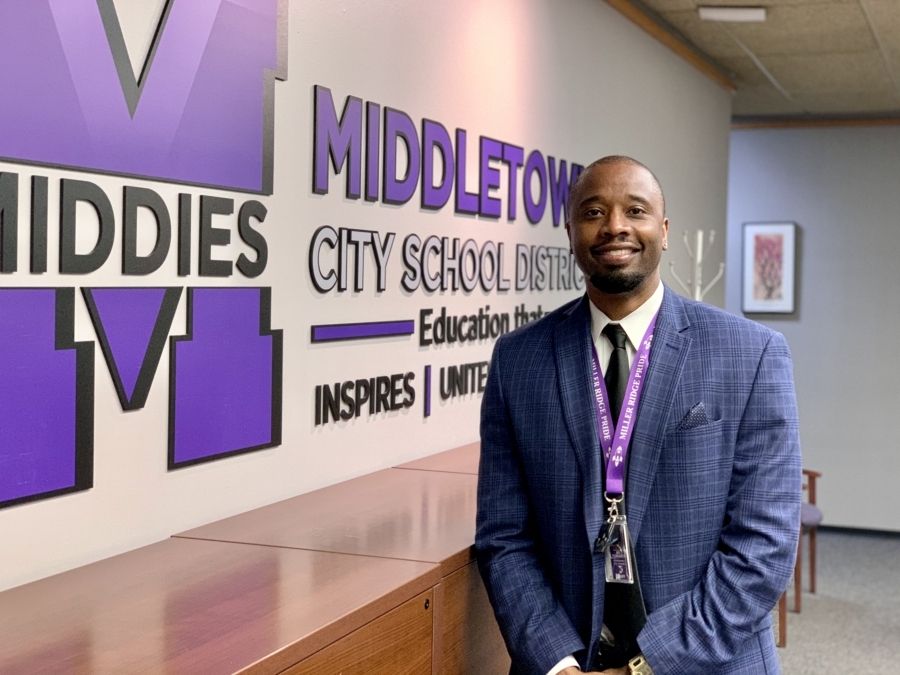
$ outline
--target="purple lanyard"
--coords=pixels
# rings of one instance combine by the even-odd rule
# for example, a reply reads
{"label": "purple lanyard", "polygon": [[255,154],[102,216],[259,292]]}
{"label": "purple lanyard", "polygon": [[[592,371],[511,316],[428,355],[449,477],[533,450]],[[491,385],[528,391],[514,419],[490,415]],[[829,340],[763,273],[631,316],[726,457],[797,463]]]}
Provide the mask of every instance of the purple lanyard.
{"label": "purple lanyard", "polygon": [[624,491],[624,482],[625,462],[631,439],[635,415],[642,391],[650,356],[650,350],[658,312],[653,317],[642,340],[637,349],[627,385],[623,403],[615,430],[615,443],[613,436],[613,427],[605,382],[602,376],[596,349],[592,341],[592,378],[597,414],[601,447],[606,464],[606,492],[611,495],[622,495]]}

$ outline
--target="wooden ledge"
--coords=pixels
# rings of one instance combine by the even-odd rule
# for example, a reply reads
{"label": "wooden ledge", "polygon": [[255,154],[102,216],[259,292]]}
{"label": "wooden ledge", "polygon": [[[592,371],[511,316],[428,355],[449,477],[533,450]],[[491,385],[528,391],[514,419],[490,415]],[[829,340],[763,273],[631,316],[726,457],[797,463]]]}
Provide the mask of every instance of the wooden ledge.
{"label": "wooden ledge", "polygon": [[480,455],[480,442],[476,442],[399,465],[395,468],[470,474],[477,475]]}
{"label": "wooden ledge", "polygon": [[171,539],[3,592],[0,598],[0,673],[88,673],[92,675],[120,675],[124,673],[164,673],[173,675],[274,675],[441,582],[438,565],[367,557],[183,539]]}
{"label": "wooden ledge", "polygon": [[391,468],[369,474],[181,533],[177,537],[290,548],[428,562],[440,564],[444,576],[472,559],[471,548],[474,541],[477,476],[469,474]]}
{"label": "wooden ledge", "polygon": [[489,675],[507,673],[509,662],[473,558],[478,451],[477,443],[341,483],[185,532],[168,540],[0,593],[0,673],[116,675],[143,672],[171,675],[304,675],[321,671],[322,663],[335,664],[347,675],[457,675],[474,670]]}

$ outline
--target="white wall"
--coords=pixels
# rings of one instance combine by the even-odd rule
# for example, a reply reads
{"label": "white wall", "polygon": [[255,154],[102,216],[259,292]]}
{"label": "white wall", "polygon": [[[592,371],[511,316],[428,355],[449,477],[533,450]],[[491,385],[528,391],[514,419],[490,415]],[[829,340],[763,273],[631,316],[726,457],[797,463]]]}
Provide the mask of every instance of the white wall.
{"label": "white wall", "polygon": [[[418,208],[418,195],[403,207],[349,200],[343,196],[344,175],[333,178],[329,195],[311,194],[313,85],[330,87],[339,106],[349,94],[405,111],[417,124],[425,117],[468,130],[471,152],[480,134],[584,164],[607,154],[629,154],[651,166],[665,188],[674,243],[663,265],[674,259],[683,278],[689,272],[679,233],[684,229],[719,229],[720,235],[707,269],[714,270],[723,258],[730,96],[599,0],[461,0],[454,2],[327,0],[290,1],[288,80],[276,83],[274,195],[260,198],[270,211],[263,227],[270,251],[269,267],[259,279],[229,278],[228,285],[272,286],[272,328],[284,329],[284,421],[282,446],[167,473],[168,346],[144,409],[123,414],[101,355],[96,349],[94,488],[81,493],[0,510],[0,590],[168,537],[175,532],[395,464],[477,440],[480,395],[441,403],[434,382],[433,415],[425,420],[419,400],[410,410],[315,427],[313,419],[315,385],[413,370],[420,398],[424,365],[439,367],[489,359],[493,341],[439,348],[419,347],[416,338],[312,346],[308,332],[313,324],[417,318],[420,308],[446,306],[461,314],[490,303],[492,310],[510,311],[519,303],[551,310],[574,296],[572,291],[410,294],[400,291],[400,246],[408,233],[506,242],[509,270],[516,242],[566,247],[564,229],[552,227],[549,211],[536,227],[527,223],[519,193],[519,218],[513,223],[455,216],[451,204],[435,214]],[[397,233],[386,293],[375,294],[370,279],[363,293],[319,294],[309,280],[306,264],[311,233],[325,224]],[[1,280],[7,286],[123,285],[116,265],[119,239],[108,264],[85,281],[55,273],[56,205],[50,200],[50,273],[38,277],[28,274],[23,252],[19,272]],[[160,272],[128,285],[222,285],[222,280],[175,277],[174,250]],[[173,206],[178,186],[97,175],[87,175],[109,194],[120,194],[123,184],[151,186]],[[6,164],[0,169],[30,175],[85,178],[85,174]],[[76,339],[97,340],[80,297],[76,309]],[[183,300],[170,334],[183,333],[185,317]],[[223,257],[244,251],[235,234]],[[721,285],[707,299],[722,306]],[[20,216],[20,234],[27,241],[27,216]],[[191,189],[196,194],[217,194],[221,191]]]}
{"label": "white wall", "polygon": [[895,294],[900,282],[894,244],[900,218],[900,127],[873,128],[745,130],[732,133],[729,179],[727,309],[739,314],[741,309],[741,229],[744,222],[794,221],[801,227],[796,315],[760,317],[763,323],[785,334],[793,353],[805,468],[822,471],[819,498],[827,524],[900,531],[900,494],[895,486],[900,467],[896,429],[897,408],[900,403],[900,362],[891,346],[900,323],[900,305]]}

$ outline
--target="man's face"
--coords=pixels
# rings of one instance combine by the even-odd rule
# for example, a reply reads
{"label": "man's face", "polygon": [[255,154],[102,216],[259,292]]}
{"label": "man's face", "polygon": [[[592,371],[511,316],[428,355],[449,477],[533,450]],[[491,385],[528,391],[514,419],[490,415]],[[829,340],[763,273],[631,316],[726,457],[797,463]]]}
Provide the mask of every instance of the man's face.
{"label": "man's face", "polygon": [[580,268],[592,286],[604,294],[620,294],[642,289],[659,277],[658,267],[662,252],[667,246],[668,220],[664,217],[662,196],[651,174],[642,167],[627,163],[613,163],[594,167],[583,178],[572,197],[572,211],[566,226],[571,249]]}

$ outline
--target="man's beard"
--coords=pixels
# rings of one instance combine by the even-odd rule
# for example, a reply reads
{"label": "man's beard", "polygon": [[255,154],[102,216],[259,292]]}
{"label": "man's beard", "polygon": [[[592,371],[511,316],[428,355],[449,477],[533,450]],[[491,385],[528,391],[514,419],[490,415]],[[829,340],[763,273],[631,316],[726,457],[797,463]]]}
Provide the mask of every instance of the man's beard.
{"label": "man's beard", "polygon": [[639,272],[615,272],[604,274],[596,273],[590,277],[590,282],[595,288],[603,293],[612,295],[626,293],[635,289],[644,281],[647,275]]}

